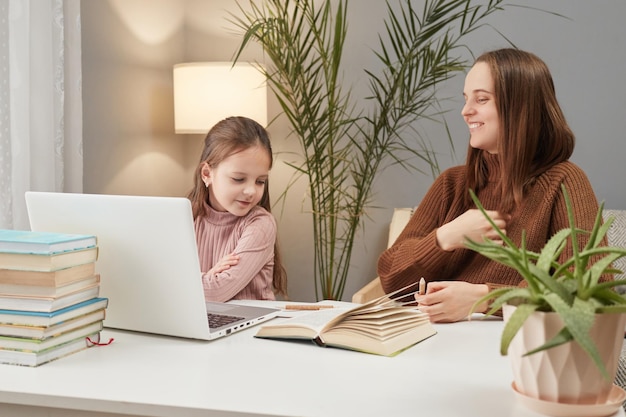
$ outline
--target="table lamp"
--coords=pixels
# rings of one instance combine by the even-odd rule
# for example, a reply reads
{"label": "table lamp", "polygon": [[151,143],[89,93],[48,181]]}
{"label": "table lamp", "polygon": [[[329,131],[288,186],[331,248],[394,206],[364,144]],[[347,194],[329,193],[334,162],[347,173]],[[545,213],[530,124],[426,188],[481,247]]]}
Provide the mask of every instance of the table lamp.
{"label": "table lamp", "polygon": [[184,134],[207,133],[213,125],[229,116],[244,116],[253,119],[263,126],[267,127],[267,91],[265,77],[253,64],[245,63],[218,62],[198,62],[176,64],[173,69],[174,87],[175,132]]}

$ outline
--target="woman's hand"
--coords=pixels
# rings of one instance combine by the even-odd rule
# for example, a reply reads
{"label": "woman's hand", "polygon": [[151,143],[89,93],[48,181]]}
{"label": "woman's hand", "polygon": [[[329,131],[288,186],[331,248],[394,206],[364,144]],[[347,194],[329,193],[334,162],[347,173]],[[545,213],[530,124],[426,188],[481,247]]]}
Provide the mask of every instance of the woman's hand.
{"label": "woman's hand", "polygon": [[[416,294],[415,298],[418,303],[418,308],[425,313],[429,315],[431,322],[456,322],[467,318],[471,308],[477,300],[488,293],[489,289],[486,284],[472,284],[462,281],[434,281],[428,283],[427,290],[425,295],[420,295]],[[478,306],[474,312],[485,312],[488,306],[486,302]]]}
{"label": "woman's hand", "polygon": [[232,266],[236,265],[240,261],[240,256],[234,253],[232,253],[225,256],[214,265],[208,272],[209,276],[214,276],[228,269]]}
{"label": "woman's hand", "polygon": [[[450,251],[455,249],[464,247],[466,238],[477,242],[481,242],[487,238],[496,242],[502,244],[502,240],[496,231],[491,225],[480,210],[476,209],[470,209],[455,219],[437,229],[436,236],[439,247],[446,251]],[[506,234],[506,227],[507,223],[510,219],[510,215],[503,215],[496,211],[486,211],[487,214],[502,231]]]}

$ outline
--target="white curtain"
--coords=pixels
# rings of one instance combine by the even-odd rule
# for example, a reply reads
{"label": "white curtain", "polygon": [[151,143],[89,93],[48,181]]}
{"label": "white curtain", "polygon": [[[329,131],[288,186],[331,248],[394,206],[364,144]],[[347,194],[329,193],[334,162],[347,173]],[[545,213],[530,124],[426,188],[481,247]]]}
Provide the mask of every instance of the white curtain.
{"label": "white curtain", "polygon": [[29,229],[29,224],[23,195],[27,190],[46,191],[82,192],[83,157],[82,152],[82,125],[80,0],[0,0],[0,228],[11,229]]}

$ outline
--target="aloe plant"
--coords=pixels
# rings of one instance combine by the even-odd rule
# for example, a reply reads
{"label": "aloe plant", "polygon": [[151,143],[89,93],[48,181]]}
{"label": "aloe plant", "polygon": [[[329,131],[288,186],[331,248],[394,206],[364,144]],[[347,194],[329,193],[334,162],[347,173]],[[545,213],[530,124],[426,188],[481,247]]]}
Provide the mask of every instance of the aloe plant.
{"label": "aloe plant", "polygon": [[[594,322],[595,313],[626,313],[626,299],[611,288],[622,284],[618,281],[599,282],[602,274],[619,272],[611,267],[614,261],[626,256],[626,248],[603,246],[605,236],[613,221],[612,217],[603,223],[602,213],[604,202],[600,205],[592,231],[585,231],[577,228],[570,198],[564,185],[562,185],[568,216],[569,228],[561,230],[551,237],[539,253],[525,249],[525,232],[519,247],[499,229],[487,214],[474,192],[470,190],[473,201],[503,241],[503,245],[489,240],[481,242],[466,240],[467,247],[495,261],[515,269],[529,286],[525,287],[507,287],[494,290],[476,302],[471,310],[488,300],[493,300],[487,315],[494,315],[506,302],[518,306],[507,322],[502,334],[500,350],[502,355],[507,355],[509,345],[528,317],[535,311],[554,312],[560,316],[564,324],[562,330],[545,344],[525,354],[528,355],[572,341],[578,343],[593,360],[605,377],[609,376],[589,332]],[[573,254],[570,258],[559,263],[558,258],[570,240]],[[588,235],[587,245],[580,250],[579,235]]]}
{"label": "aloe plant", "polygon": [[266,61],[257,67],[266,75],[268,86],[277,98],[283,114],[288,120],[302,153],[300,161],[287,163],[296,171],[290,186],[301,176],[307,177],[314,236],[314,273],[316,298],[341,299],[348,275],[354,239],[371,204],[374,181],[385,167],[395,164],[435,176],[440,171],[432,143],[420,134],[416,122],[430,120],[441,121],[449,146],[453,148],[442,113],[442,107],[436,93],[443,82],[468,67],[470,62],[462,56],[468,49],[463,42],[467,35],[484,26],[488,17],[502,8],[504,0],[479,1],[475,0],[425,0],[421,9],[417,11],[409,0],[399,1],[399,9],[387,4],[388,17],[385,21],[386,32],[379,36],[379,48],[375,55],[382,67],[381,73],[365,70],[371,93],[368,98],[359,102],[351,94],[351,86],[343,80],[342,60],[348,27],[348,0],[323,0],[316,4],[313,0],[250,0],[248,9],[239,5],[240,13],[230,20],[244,32],[236,60],[248,43],[255,42],[262,46]]}

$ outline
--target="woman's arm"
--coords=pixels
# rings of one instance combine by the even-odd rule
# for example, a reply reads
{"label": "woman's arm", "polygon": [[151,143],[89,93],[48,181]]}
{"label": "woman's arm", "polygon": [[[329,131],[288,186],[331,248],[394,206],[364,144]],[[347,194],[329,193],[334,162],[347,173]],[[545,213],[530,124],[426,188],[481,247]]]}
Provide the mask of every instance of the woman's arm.
{"label": "woman's arm", "polygon": [[442,275],[454,254],[438,247],[437,238],[437,229],[445,222],[451,204],[457,196],[458,191],[448,185],[451,181],[442,174],[435,181],[419,205],[406,226],[393,245],[382,253],[378,261],[378,272],[383,287],[386,292],[394,291],[416,282],[423,276],[427,281],[432,280],[448,279]]}

